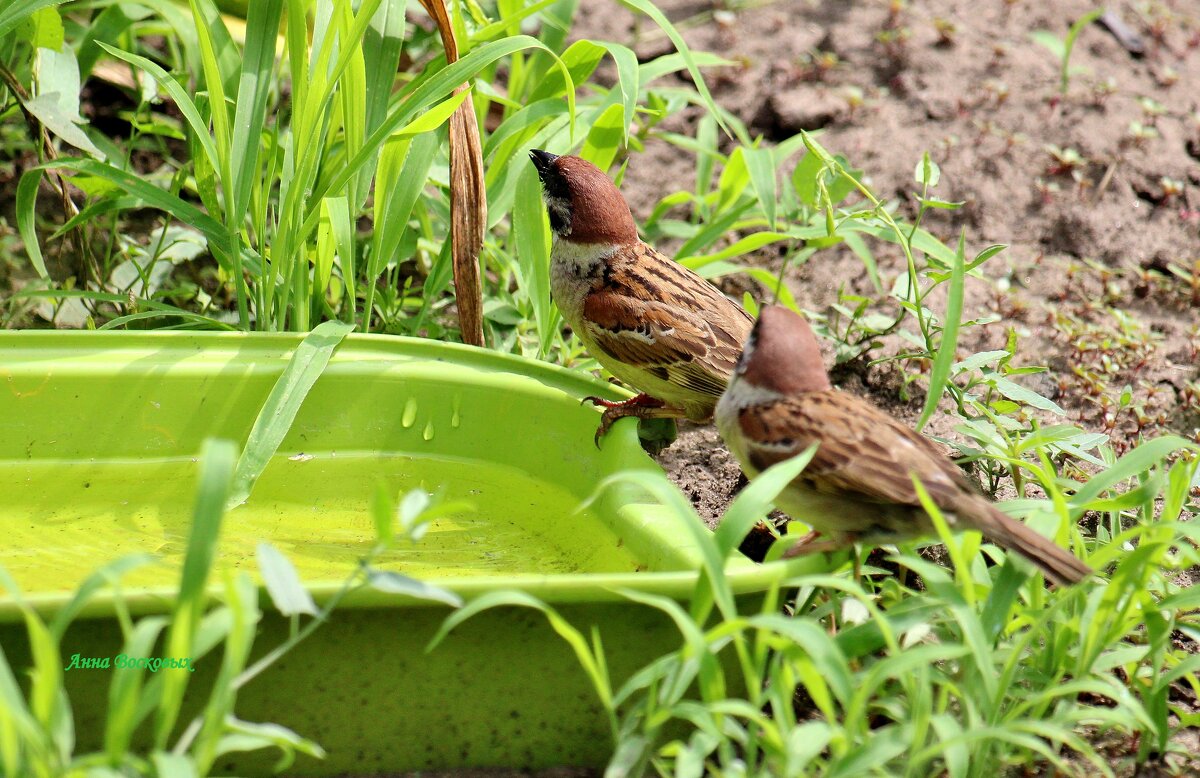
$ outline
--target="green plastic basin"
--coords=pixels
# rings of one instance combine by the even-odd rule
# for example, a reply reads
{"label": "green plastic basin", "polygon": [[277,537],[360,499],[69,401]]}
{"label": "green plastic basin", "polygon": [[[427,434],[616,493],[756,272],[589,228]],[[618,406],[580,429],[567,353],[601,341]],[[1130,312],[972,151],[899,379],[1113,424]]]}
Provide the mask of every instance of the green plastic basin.
{"label": "green plastic basin", "polygon": [[[265,539],[289,556],[318,601],[333,594],[375,540],[369,504],[380,481],[395,493],[423,485],[476,508],[437,521],[419,544],[393,551],[378,565],[452,589],[467,599],[502,587],[519,589],[547,600],[584,631],[599,628],[616,683],[680,641],[662,614],[621,598],[620,587],[684,598],[694,583],[698,557],[679,521],[629,488],[611,488],[586,511],[577,508],[606,476],[627,469],[658,471],[639,446],[632,421],[617,425],[599,450],[591,442],[599,415],[579,402],[584,394],[621,395],[614,387],[553,366],[458,345],[378,336],[349,336],[335,353],[247,503],[226,515],[217,566],[255,570],[254,548]],[[202,440],[213,436],[242,442],[301,336],[254,334],[0,332],[0,562],[38,609],[52,614],[96,566],[131,552],[151,552],[163,560],[126,576],[122,596],[134,614],[168,611],[188,531]],[[315,635],[240,692],[239,717],[285,725],[320,743],[329,753],[324,762],[303,758],[290,772],[317,775],[475,766],[603,765],[611,745],[606,719],[572,653],[535,612],[515,608],[490,611],[460,627],[431,654],[423,649],[449,611],[448,607],[364,590],[351,597]],[[97,669],[66,673],[80,750],[99,746],[110,673]],[[97,597],[65,636],[63,655],[116,656],[121,647],[112,598]],[[0,598],[0,642],[19,676],[30,661],[24,628],[12,598]],[[729,567],[736,590],[750,597],[782,573],[777,566],[759,567],[739,557]],[[284,640],[288,625],[264,596],[256,655]],[[220,769],[242,773],[267,772],[275,754],[256,753],[225,760]],[[199,694],[215,674],[219,659],[198,662],[191,690]]]}

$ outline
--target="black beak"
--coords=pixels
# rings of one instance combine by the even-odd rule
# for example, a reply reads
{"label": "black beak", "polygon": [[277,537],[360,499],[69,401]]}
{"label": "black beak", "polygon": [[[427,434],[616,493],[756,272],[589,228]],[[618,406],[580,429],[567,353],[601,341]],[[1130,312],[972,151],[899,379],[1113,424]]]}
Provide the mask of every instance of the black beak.
{"label": "black beak", "polygon": [[530,149],[530,157],[538,172],[540,178],[544,180],[546,175],[550,171],[552,163],[558,158],[558,156],[542,150],[536,149]]}

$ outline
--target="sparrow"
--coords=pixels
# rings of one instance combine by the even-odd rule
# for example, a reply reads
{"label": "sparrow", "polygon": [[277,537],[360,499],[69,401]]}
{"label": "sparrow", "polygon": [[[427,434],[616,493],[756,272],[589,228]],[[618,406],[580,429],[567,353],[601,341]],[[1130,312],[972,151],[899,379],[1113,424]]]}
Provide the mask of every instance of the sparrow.
{"label": "sparrow", "polygon": [[919,479],[951,528],[977,530],[992,541],[1029,559],[1059,586],[1079,582],[1092,572],[1090,567],[1047,538],[998,510],[992,502],[974,489],[962,471],[933,443],[861,398],[831,388],[815,336],[805,319],[782,306],[767,306],[761,312],[715,414],[718,431],[750,478],[818,443],[813,459],[777,498],[777,507],[811,526],[813,530],[783,556],[839,550],[855,543],[877,545],[937,534],[931,520],[919,501],[912,477]]}
{"label": "sparrow", "polygon": [[643,418],[685,418],[698,422],[709,421],[753,325],[753,318],[704,279],[641,241],[630,209],[614,182],[595,165],[577,156],[559,156],[537,149],[529,152],[540,179],[554,240],[550,261],[550,294],[568,324],[603,368],[641,393],[626,401],[612,402],[593,396],[584,400],[605,409],[595,436],[596,444],[616,420],[628,416]]}

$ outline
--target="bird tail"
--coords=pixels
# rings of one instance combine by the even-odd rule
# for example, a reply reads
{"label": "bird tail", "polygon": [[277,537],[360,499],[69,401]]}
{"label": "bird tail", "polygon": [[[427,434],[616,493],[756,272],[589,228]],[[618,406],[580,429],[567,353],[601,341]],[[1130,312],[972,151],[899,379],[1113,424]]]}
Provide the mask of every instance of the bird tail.
{"label": "bird tail", "polygon": [[989,503],[986,505],[990,519],[984,533],[989,538],[1006,549],[1019,553],[1037,566],[1056,585],[1064,586],[1080,582],[1093,573],[1093,569],[1069,552],[1023,523],[1005,515]]}

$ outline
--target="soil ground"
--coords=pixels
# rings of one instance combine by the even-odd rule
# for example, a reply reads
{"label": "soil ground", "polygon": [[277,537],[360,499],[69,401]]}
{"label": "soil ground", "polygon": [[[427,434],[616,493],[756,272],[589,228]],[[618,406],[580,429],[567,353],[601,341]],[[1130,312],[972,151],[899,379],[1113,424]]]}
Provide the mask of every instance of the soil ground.
{"label": "soil ground", "polygon": [[[720,5],[682,0],[658,2],[694,49],[720,53],[735,63],[706,76],[716,101],[769,141],[783,140],[801,130],[821,130],[821,144],[863,170],[877,195],[903,202],[909,216],[915,215],[913,170],[926,150],[942,170],[937,196],[965,203],[960,210],[928,213],[925,225],[950,245],[965,228],[969,255],[994,242],[1010,247],[981,267],[985,278],[969,279],[964,319],[995,315],[997,322],[962,331],[961,354],[1003,348],[1010,327],[1018,332],[1017,364],[1047,366],[1028,385],[1059,403],[1085,429],[1109,432],[1119,451],[1137,441],[1137,410],[1113,411],[1126,384],[1142,414],[1141,434],[1197,434],[1200,418],[1188,404],[1189,383],[1200,379],[1200,91],[1200,2],[1116,3],[1109,8],[1140,38],[1144,52],[1135,56],[1099,23],[1082,29],[1071,56],[1072,74],[1066,98],[1059,93],[1060,61],[1030,33],[1044,29],[1063,39],[1071,23],[1094,7],[1084,0],[1050,3],[1014,0],[823,3],[805,0]],[[719,516],[737,482],[738,470],[711,427],[684,426],[678,442],[659,459],[708,520]],[[847,250],[826,249],[787,273],[789,286],[804,309],[827,312],[840,292],[873,295],[860,261]],[[623,188],[636,215],[645,217],[664,193],[693,187],[695,157],[660,140],[632,159]],[[671,44],[649,24],[609,3],[581,4],[574,36],[625,40],[645,60],[668,51]],[[922,398],[900,401],[900,381],[894,366],[839,371],[842,387],[868,396],[902,418],[916,419]],[[886,285],[901,270],[903,257],[895,246],[875,246]],[[777,270],[779,254],[765,251],[743,260]],[[935,436],[954,438],[952,418],[944,417],[928,427]],[[686,114],[669,128],[686,130],[696,116]],[[900,351],[896,340],[873,357]]]}

